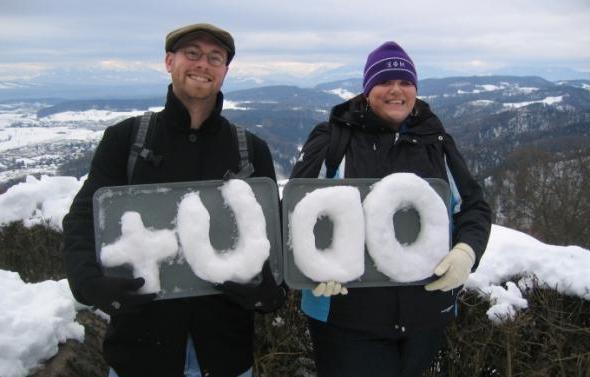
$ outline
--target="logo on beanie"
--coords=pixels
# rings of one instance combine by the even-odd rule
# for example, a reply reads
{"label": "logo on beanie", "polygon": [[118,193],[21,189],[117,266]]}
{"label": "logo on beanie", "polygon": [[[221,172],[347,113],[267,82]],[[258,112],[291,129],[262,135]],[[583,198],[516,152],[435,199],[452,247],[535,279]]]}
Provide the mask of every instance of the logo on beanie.
{"label": "logo on beanie", "polygon": [[399,68],[404,68],[406,67],[406,63],[403,61],[397,59],[399,58],[390,58],[392,59],[386,62],[386,67],[389,68],[396,68],[401,67]]}
{"label": "logo on beanie", "polygon": [[406,65],[404,62],[400,62],[396,60],[393,61],[393,63],[390,59],[385,65],[388,67],[386,68],[391,68],[396,67],[394,68],[401,67],[405,67]]}

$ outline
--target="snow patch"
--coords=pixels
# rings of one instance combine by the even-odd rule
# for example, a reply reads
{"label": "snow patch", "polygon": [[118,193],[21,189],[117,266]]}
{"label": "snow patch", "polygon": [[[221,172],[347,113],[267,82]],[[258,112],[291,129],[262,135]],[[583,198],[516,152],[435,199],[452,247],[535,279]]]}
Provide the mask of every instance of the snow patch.
{"label": "snow patch", "polygon": [[144,111],[136,110],[128,112],[124,112],[105,110],[90,109],[85,111],[69,111],[61,112],[50,115],[44,118],[50,122],[79,122],[83,121],[86,122],[98,119],[105,122],[115,122],[130,117],[141,115],[145,112]]}
{"label": "snow patch", "polygon": [[528,307],[528,303],[526,299],[523,298],[522,293],[518,286],[510,281],[506,283],[506,288],[496,285],[492,285],[483,289],[482,288],[482,293],[489,296],[487,297],[492,305],[486,313],[488,317],[492,322],[499,323],[509,319],[513,319],[518,310],[525,309]]}
{"label": "snow patch", "polygon": [[249,102],[241,102],[225,100],[225,98],[223,104],[223,109],[226,110],[241,110],[243,111],[247,110],[251,110],[251,108],[242,106],[242,104],[247,103]]}
{"label": "snow patch", "polygon": [[553,105],[562,102],[564,96],[557,96],[555,97],[547,97],[541,100],[533,101],[528,101],[516,103],[504,103],[503,106],[509,108],[519,108],[531,105],[531,104],[540,103],[547,105]]}
{"label": "snow patch", "polygon": [[530,94],[538,90],[539,90],[539,88],[533,87],[518,87],[518,85],[515,89],[519,92],[520,92],[524,94]]}
{"label": "snow patch", "polygon": [[79,180],[74,177],[55,177],[43,176],[39,179],[32,176],[28,176],[25,182],[10,187],[4,194],[0,195],[0,226],[5,225],[11,222],[22,220],[25,226],[30,227],[39,224],[48,224],[57,229],[61,229],[63,218],[68,211],[74,196],[80,189],[85,177]]}
{"label": "snow patch", "polygon": [[356,94],[352,92],[342,88],[338,88],[334,89],[325,91],[327,93],[333,94],[338,96],[343,99],[346,100],[350,99],[356,96]]}
{"label": "snow patch", "polygon": [[495,103],[495,101],[489,100],[477,100],[473,101],[470,101],[469,104],[475,106],[479,107],[483,107],[491,105]]}
{"label": "snow patch", "polygon": [[55,281],[49,280],[33,284],[23,282],[18,273],[0,270],[0,340],[0,377],[24,377],[42,362],[54,356],[58,351],[58,344],[70,339],[82,342],[84,338],[84,327],[75,322],[75,301],[70,291],[66,280]]}

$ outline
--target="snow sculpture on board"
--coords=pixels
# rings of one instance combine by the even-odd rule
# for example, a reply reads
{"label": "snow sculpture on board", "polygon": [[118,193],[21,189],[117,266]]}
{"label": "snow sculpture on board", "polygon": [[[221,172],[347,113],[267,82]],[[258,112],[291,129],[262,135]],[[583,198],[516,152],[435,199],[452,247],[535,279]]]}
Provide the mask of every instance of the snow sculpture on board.
{"label": "snow sculpture on board", "polygon": [[238,231],[238,238],[235,245],[232,249],[218,251],[211,244],[209,235],[210,225],[210,214],[203,204],[198,193],[190,193],[184,196],[178,207],[177,230],[182,250],[187,262],[193,271],[199,278],[214,283],[222,283],[226,281],[232,281],[244,283],[253,279],[262,269],[263,264],[270,254],[270,242],[267,237],[266,230],[266,221],[261,206],[257,201],[251,188],[245,181],[234,179],[225,183],[219,188],[226,205],[232,209],[234,214]]}
{"label": "snow sculpture on board", "polygon": [[[347,282],[358,278],[364,274],[364,243],[363,212],[360,195],[357,188],[350,186],[334,186],[314,190],[306,195],[294,208],[289,218],[294,261],[301,272],[309,278],[315,281],[321,281],[334,280],[340,282]],[[333,221],[333,240],[330,246],[322,251],[317,249],[313,230],[316,222],[321,216],[327,216]]]}
{"label": "snow sculpture on board", "polygon": [[[376,183],[364,201],[364,205],[367,250],[376,265],[377,270],[381,272],[396,282],[409,282],[422,280],[431,276],[436,266],[449,251],[449,220],[447,210],[442,200],[426,181],[411,173],[396,173],[385,177]],[[420,220],[420,230],[415,241],[408,245],[403,245],[397,240],[395,230],[391,220],[396,212],[411,207],[418,212]]]}
{"label": "snow sculpture on board", "polygon": [[126,264],[131,265],[134,278],[142,277],[145,281],[144,286],[140,288],[139,293],[158,293],[161,288],[159,274],[159,266],[165,260],[177,254],[178,245],[174,231],[170,230],[154,230],[146,229],[139,213],[130,211],[124,213],[121,218],[121,237],[111,244],[102,247],[100,257],[102,265],[106,267],[114,267]]}

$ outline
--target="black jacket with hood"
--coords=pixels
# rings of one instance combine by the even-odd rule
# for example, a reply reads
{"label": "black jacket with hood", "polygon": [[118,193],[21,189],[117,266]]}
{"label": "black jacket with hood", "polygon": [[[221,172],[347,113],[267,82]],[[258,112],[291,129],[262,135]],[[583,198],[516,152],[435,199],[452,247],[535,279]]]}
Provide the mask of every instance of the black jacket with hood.
{"label": "black jacket with hood", "polygon": [[[431,111],[428,104],[418,99],[411,114],[397,133],[369,109],[363,94],[333,108],[328,122],[317,125],[310,134],[292,171],[291,178],[307,178],[318,177],[323,166],[330,139],[331,127],[349,127],[351,131],[350,141],[345,153],[344,166],[344,178],[382,178],[392,173],[403,172],[414,173],[423,178],[442,178],[451,185],[455,184],[460,196],[460,209],[453,215],[452,224],[453,230],[452,243],[465,242],[474,249],[476,256],[475,270],[486,247],[491,225],[491,210],[484,200],[481,188],[471,175],[451,136],[446,133],[440,121]],[[397,332],[408,332],[445,325],[456,313],[455,306],[458,289],[447,292],[428,292],[421,286],[386,287],[349,289],[348,295],[333,296],[329,299],[317,298],[304,291],[302,309],[313,318],[344,327],[368,331],[379,334],[389,334]]]}
{"label": "black jacket with hood", "polygon": [[[105,338],[103,348],[105,358],[120,376],[183,376],[184,354],[188,334],[192,334],[202,374],[210,376],[237,376],[253,365],[253,313],[230,301],[223,294],[189,298],[157,301],[147,304],[137,313],[112,316]],[[169,87],[165,109],[157,113],[157,125],[153,148],[155,154],[163,158],[158,166],[138,158],[132,183],[140,184],[222,179],[228,169],[237,173],[240,159],[235,133],[226,119],[220,115],[224,96],[219,92],[215,109],[198,130],[190,129],[190,114]],[[92,196],[97,189],[106,186],[118,186],[127,184],[127,162],[132,139],[133,117],[107,128],[95,152],[88,177],[63,221],[65,266],[71,288],[76,299],[85,304],[91,304],[79,291],[88,279],[102,274],[100,266],[97,262],[94,243]],[[271,155],[266,143],[248,132],[249,158],[255,169],[253,176],[276,178]]]}

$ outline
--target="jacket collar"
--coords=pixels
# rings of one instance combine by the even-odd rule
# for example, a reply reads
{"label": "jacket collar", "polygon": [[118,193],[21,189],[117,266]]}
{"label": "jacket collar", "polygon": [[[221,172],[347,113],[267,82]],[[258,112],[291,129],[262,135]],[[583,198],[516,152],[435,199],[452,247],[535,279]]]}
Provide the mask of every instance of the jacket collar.
{"label": "jacket collar", "polygon": [[[379,133],[384,132],[389,133],[394,131],[389,127],[387,123],[375,114],[370,108],[367,103],[366,98],[362,93],[345,102],[333,107],[329,118],[330,122],[338,124],[367,132]],[[414,109],[405,121],[405,129],[412,133],[419,134],[428,134],[444,132],[443,125],[439,119],[430,109],[429,104],[417,98]]]}
{"label": "jacket collar", "polygon": [[[166,121],[167,126],[172,127],[177,130],[183,132],[187,132],[191,131],[191,121],[189,112],[181,101],[177,98],[172,89],[172,83],[168,87],[167,97],[165,106],[161,114]],[[204,121],[198,131],[201,132],[212,132],[217,131],[223,105],[223,92],[218,92],[215,106],[209,117]]]}

